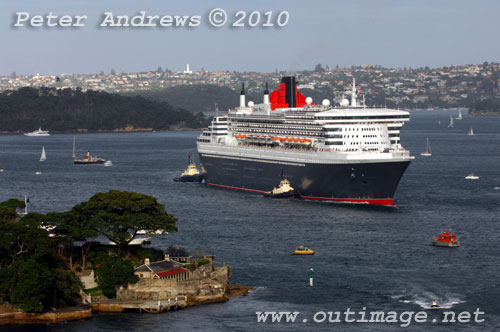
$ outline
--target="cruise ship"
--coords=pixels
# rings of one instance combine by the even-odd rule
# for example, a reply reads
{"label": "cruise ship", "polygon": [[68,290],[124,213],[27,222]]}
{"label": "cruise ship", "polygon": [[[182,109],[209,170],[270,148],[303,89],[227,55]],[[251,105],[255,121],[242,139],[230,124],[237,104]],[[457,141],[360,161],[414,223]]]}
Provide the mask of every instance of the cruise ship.
{"label": "cruise ship", "polygon": [[269,191],[285,176],[302,198],[312,200],[393,206],[395,191],[402,176],[414,157],[400,143],[400,129],[409,119],[409,112],[381,107],[367,107],[363,101],[357,101],[359,92],[354,81],[351,88],[340,98],[335,98],[332,104],[328,98],[318,104],[298,92],[296,79],[292,76],[284,76],[275,91],[270,94],[267,83],[262,103],[246,102],[244,83],[241,90],[239,107],[230,110],[223,116],[215,116],[207,130],[203,131],[197,140],[197,147],[205,183],[211,186],[261,193]]}

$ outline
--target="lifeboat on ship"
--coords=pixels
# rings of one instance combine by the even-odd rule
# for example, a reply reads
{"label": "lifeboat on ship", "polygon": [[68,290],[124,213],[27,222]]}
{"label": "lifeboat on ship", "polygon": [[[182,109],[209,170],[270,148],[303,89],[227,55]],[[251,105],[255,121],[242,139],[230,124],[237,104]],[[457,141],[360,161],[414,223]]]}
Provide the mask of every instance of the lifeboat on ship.
{"label": "lifeboat on ship", "polygon": [[433,238],[432,240],[432,244],[436,246],[447,247],[457,247],[460,245],[456,237],[453,233],[449,233],[447,228],[444,232],[440,233],[439,236]]}

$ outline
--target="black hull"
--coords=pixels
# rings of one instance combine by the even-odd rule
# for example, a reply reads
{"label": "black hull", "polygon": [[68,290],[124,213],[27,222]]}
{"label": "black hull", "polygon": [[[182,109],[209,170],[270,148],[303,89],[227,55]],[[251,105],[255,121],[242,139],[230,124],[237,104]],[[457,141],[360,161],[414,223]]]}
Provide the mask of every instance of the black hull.
{"label": "black hull", "polygon": [[195,175],[193,176],[183,176],[174,178],[174,181],[177,182],[196,182],[200,183],[203,179],[203,175]]}
{"label": "black hull", "polygon": [[277,163],[261,162],[256,159],[254,161],[249,158],[245,160],[227,159],[220,156],[215,157],[201,152],[199,156],[204,171],[203,175],[206,183],[213,186],[262,193],[272,190],[280,180],[282,176],[287,178],[300,196],[305,199],[332,201],[351,203],[362,203],[380,205],[393,205],[394,194],[401,177],[409,165],[411,161],[358,163],[346,164],[318,164],[314,163],[299,165],[292,165]]}
{"label": "black hull", "polygon": [[264,197],[279,199],[288,199],[299,198],[300,196],[300,195],[294,192],[290,192],[286,193],[275,194],[267,192],[265,192],[264,194],[263,192]]}
{"label": "black hull", "polygon": [[79,161],[74,161],[74,164],[77,165],[88,165],[99,164],[103,164],[106,162],[104,161],[95,161],[91,162]]}

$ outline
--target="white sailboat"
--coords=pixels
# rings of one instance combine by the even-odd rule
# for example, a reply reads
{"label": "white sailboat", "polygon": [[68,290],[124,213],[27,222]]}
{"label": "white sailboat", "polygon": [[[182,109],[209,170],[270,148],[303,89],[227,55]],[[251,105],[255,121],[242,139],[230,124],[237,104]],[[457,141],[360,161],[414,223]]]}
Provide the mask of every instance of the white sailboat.
{"label": "white sailboat", "polygon": [[42,162],[46,160],[46,153],[44,147],[45,146],[42,146],[42,150],[40,160],[40,162]]}
{"label": "white sailboat", "polygon": [[430,143],[428,137],[427,139],[427,143],[426,150],[420,154],[422,155],[420,156],[432,156],[431,148]]}
{"label": "white sailboat", "polygon": [[72,155],[73,161],[76,157],[75,152],[75,136],[73,136],[73,151]]}
{"label": "white sailboat", "polygon": [[455,118],[458,120],[462,120],[463,119],[461,111],[459,111],[458,116]]}
{"label": "white sailboat", "polygon": [[471,127],[469,132],[468,133],[469,136],[474,136],[474,132],[472,127]]}
{"label": "white sailboat", "polygon": [[454,121],[452,116],[450,113],[450,122],[448,126],[448,128],[454,128]]}

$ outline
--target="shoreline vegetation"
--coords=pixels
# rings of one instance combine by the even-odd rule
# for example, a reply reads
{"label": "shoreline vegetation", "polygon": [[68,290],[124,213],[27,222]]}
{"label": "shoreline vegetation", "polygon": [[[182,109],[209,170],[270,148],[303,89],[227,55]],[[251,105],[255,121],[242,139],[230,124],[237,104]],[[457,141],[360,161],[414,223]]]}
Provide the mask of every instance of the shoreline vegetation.
{"label": "shoreline vegetation", "polygon": [[164,205],[151,196],[132,192],[112,190],[106,193],[100,193],[64,212],[26,213],[26,203],[15,198],[0,203],[0,324],[50,323],[91,317],[93,312],[111,311],[116,312],[130,311],[159,312],[182,309],[196,305],[226,301],[231,298],[248,294],[250,287],[228,284],[232,269],[226,265],[218,266],[214,255],[206,253],[201,247],[191,252],[171,245],[163,250],[149,246],[151,237],[165,236],[177,230],[177,218],[167,212]]}
{"label": "shoreline vegetation", "polygon": [[140,96],[129,97],[111,93],[88,90],[84,92],[80,89],[32,88],[27,87],[12,91],[0,92],[0,132],[30,132],[40,127],[53,132],[73,132],[86,131],[90,132],[107,131],[168,130],[180,128],[188,128],[192,129],[206,127],[209,123],[203,113],[199,112],[195,114],[179,108],[175,108],[165,102],[156,102]]}
{"label": "shoreline vegetation", "polygon": [[[199,130],[208,126],[209,122],[206,114],[215,114],[215,105],[223,114],[237,102],[237,93],[227,87],[209,86],[187,86],[123,94],[111,93],[99,91],[66,88],[62,89],[42,87],[38,88],[24,87],[17,90],[7,90],[0,93],[0,134],[18,134],[30,132],[40,127],[53,133],[95,133]],[[480,99],[467,108],[470,116],[489,116],[500,115],[500,101],[493,99]],[[306,94],[313,96],[315,100],[332,97],[332,91],[303,89]],[[262,98],[254,91],[252,99],[257,101]],[[407,110],[415,110],[419,108],[398,107]],[[455,107],[439,109],[460,109]],[[438,109],[439,105],[429,108]],[[393,104],[388,107],[396,108]]]}

